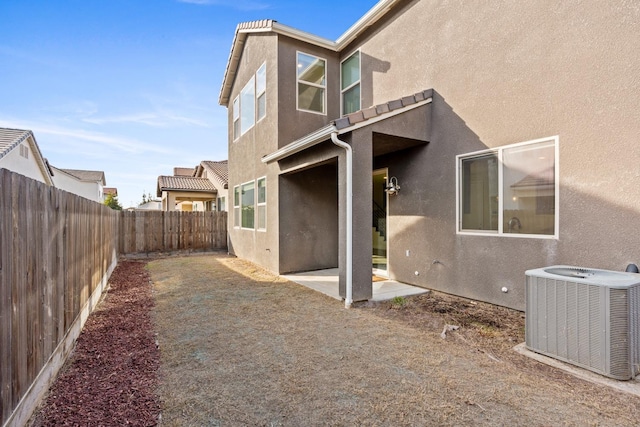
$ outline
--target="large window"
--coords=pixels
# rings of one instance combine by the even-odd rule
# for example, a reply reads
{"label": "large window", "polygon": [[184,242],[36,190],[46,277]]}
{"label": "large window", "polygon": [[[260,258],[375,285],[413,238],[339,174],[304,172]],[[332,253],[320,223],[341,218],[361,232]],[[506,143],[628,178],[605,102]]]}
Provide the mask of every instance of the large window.
{"label": "large window", "polygon": [[241,134],[243,134],[253,126],[255,122],[255,80],[253,76],[242,90],[240,94],[240,106],[241,110],[240,115],[240,120]]}
{"label": "large window", "polygon": [[239,228],[240,226],[240,190],[239,186],[235,186],[234,188],[233,209],[234,220],[233,225],[234,223],[234,228]]}
{"label": "large window", "polygon": [[241,185],[241,228],[254,229],[255,213],[255,181],[249,182]]}
{"label": "large window", "polygon": [[257,230],[266,230],[266,178],[261,178],[257,180],[257,191],[258,189],[257,198]]}
{"label": "large window", "polygon": [[236,97],[233,102],[233,139],[235,140],[239,138],[240,134],[240,112],[239,97]]}
{"label": "large window", "polygon": [[464,232],[536,237],[545,236],[557,237],[557,223],[558,186],[557,179],[557,137],[552,137],[466,155],[458,156],[458,232]]}
{"label": "large window", "polygon": [[326,73],[326,60],[310,55],[304,53],[298,52],[297,57],[297,109],[302,110],[325,114]]}
{"label": "large window", "polygon": [[257,121],[261,120],[266,114],[266,63],[260,67],[256,73],[256,99]]}
{"label": "large window", "polygon": [[360,52],[358,51],[341,63],[341,82],[342,104],[342,114],[349,114],[361,109],[360,92]]}

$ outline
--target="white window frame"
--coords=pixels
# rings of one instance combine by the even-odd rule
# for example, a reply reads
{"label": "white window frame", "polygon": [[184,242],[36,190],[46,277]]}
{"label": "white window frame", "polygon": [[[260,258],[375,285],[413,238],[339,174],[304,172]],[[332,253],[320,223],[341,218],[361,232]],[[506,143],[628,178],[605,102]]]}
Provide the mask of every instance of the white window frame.
{"label": "white window frame", "polygon": [[[256,206],[257,186],[255,180],[251,180],[240,184],[240,228],[243,230],[250,230],[254,231],[256,228]],[[242,201],[243,197],[243,186],[253,183],[254,187],[253,208],[254,206],[253,215],[253,227],[244,227],[242,224],[242,210],[245,206]]]}
{"label": "white window frame", "polygon": [[[295,76],[296,110],[304,112],[321,115],[327,115],[327,98],[328,76],[328,67],[327,69],[328,62],[326,58],[321,57],[306,52],[300,51],[296,51],[295,64]],[[324,85],[320,85],[309,82],[303,80],[299,80],[298,75],[298,58],[299,54],[310,56],[323,61],[324,63]],[[319,88],[323,90],[323,111],[321,112],[310,110],[304,109],[299,107],[299,85],[300,83],[311,86]]]}
{"label": "white window frame", "polygon": [[[257,179],[255,188],[256,190],[256,207],[255,211],[256,217],[255,222],[256,230],[262,232],[266,231],[267,223],[267,182],[266,175]],[[259,185],[260,181],[264,181],[265,197],[264,202],[260,202],[259,189]],[[264,207],[264,227],[260,228],[259,223],[260,223],[259,219],[260,215],[260,207]]]}
{"label": "white window frame", "polygon": [[[559,219],[560,215],[559,208],[559,135],[547,137],[503,146],[459,155],[456,156],[456,234],[463,235],[486,236],[494,236],[518,238],[553,239],[557,240],[559,237]],[[505,233],[503,229],[504,213],[503,196],[504,192],[503,183],[503,153],[505,150],[521,146],[537,144],[544,142],[553,142],[555,159],[554,164],[554,201],[555,205],[554,210],[554,235],[531,234]],[[496,154],[498,161],[498,231],[461,229],[462,221],[461,208],[462,210],[461,201],[462,170],[461,165],[463,160],[471,159],[475,157],[479,157],[488,154]]]}
{"label": "white window frame", "polygon": [[[254,74],[249,81],[245,85],[240,92],[240,132],[241,136],[246,133],[255,126],[256,122],[256,95],[255,78]],[[250,126],[244,128],[245,125],[242,119],[243,115],[244,104],[243,100],[250,89],[253,93],[251,101],[251,104],[253,107],[252,121]]]}
{"label": "white window frame", "polygon": [[[267,74],[266,61],[257,69],[255,76],[255,82],[256,86],[255,93],[255,105],[256,123],[260,121],[266,117],[267,113],[266,91],[267,85],[267,79],[266,72]],[[264,111],[264,115],[260,116],[259,113],[259,100],[263,95],[265,99],[264,104],[265,106]],[[262,74],[264,77],[264,87],[259,92],[259,72],[264,69],[264,71]]]}
{"label": "white window frame", "polygon": [[233,142],[240,138],[240,97],[236,96],[233,101],[232,106],[232,124]]}
{"label": "white window frame", "polygon": [[[361,83],[362,73],[362,58],[361,51],[362,50],[358,49],[346,57],[340,64],[340,86],[341,90],[340,101],[340,107],[341,115],[345,115],[344,106],[344,94],[356,86],[360,85],[359,107],[358,111],[362,109],[362,87]],[[343,89],[342,88],[343,75],[342,74],[343,67],[343,63],[352,58],[357,53],[359,57],[358,66],[358,80],[347,87]],[[349,114],[353,112],[347,113]]]}
{"label": "white window frame", "polygon": [[[241,186],[237,185],[233,187],[233,226],[235,229],[239,229],[241,225],[241,200],[240,187]],[[236,202],[236,192],[239,195]]]}

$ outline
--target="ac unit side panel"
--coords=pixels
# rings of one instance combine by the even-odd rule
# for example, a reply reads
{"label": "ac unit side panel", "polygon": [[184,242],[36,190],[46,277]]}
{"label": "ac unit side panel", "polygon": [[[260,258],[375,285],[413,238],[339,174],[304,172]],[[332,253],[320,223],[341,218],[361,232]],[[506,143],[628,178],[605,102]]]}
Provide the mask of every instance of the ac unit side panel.
{"label": "ac unit side panel", "polygon": [[631,377],[629,331],[629,319],[628,290],[624,289],[611,289],[609,295],[609,317],[610,327],[609,348],[610,360],[609,371],[614,377],[627,379]]}

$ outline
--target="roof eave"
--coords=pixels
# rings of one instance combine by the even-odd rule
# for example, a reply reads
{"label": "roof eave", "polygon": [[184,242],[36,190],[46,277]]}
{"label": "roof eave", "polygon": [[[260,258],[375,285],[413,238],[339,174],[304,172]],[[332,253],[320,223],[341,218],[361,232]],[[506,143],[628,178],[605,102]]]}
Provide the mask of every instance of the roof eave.
{"label": "roof eave", "polygon": [[223,79],[223,82],[219,97],[219,105],[228,106],[231,89],[246,38],[250,33],[273,32],[293,38],[319,47],[338,52],[347,46],[367,29],[383,17],[399,0],[381,0],[335,41],[330,40],[274,21],[266,21],[265,27],[251,28],[241,28],[240,24],[236,29],[229,58]]}

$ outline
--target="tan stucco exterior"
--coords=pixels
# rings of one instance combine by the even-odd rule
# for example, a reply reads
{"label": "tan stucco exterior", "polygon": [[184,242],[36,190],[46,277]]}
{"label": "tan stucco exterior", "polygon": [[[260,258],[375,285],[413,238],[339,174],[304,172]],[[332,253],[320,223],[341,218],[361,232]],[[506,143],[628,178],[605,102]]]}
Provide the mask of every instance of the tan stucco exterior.
{"label": "tan stucco exterior", "polygon": [[[393,9],[347,46],[336,51],[274,33],[248,35],[233,87],[231,101],[261,64],[267,60],[267,117],[239,140],[229,142],[229,213],[233,210],[232,187],[266,175],[268,191],[267,232],[233,229],[233,214],[230,226],[230,251],[277,272],[340,265],[342,288],[345,268],[344,236],[345,154],[328,140],[287,158],[265,165],[260,159],[340,117],[339,62],[359,48],[361,55],[361,107],[365,108],[433,88],[432,103],[341,136],[354,147],[354,298],[365,300],[370,289],[371,247],[370,207],[372,170],[385,168],[402,183],[401,193],[389,200],[389,276],[400,281],[519,309],[524,309],[524,270],[548,265],[563,264],[620,270],[630,263],[640,263],[640,250],[636,233],[640,226],[640,146],[637,141],[640,119],[636,96],[639,91],[640,10],[634,2],[571,1],[551,4],[545,1],[515,2],[395,1]],[[456,233],[456,155],[547,137],[557,137],[559,157],[558,235],[554,238],[473,235]],[[295,111],[295,52],[299,50],[327,58],[327,115]],[[403,138],[425,142],[376,155],[376,144]]]}

